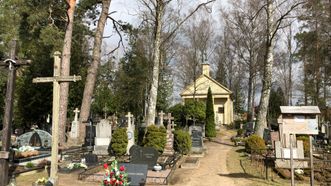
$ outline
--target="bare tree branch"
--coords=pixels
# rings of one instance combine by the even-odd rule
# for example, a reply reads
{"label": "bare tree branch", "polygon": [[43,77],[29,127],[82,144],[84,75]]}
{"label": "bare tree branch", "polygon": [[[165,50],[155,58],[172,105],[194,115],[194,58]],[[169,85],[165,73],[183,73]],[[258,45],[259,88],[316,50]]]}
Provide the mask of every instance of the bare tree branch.
{"label": "bare tree branch", "polygon": [[184,23],[196,12],[202,7],[203,7],[217,0],[210,0],[210,1],[203,3],[199,4],[193,11],[180,22],[179,23],[170,33],[166,38],[162,41],[161,46],[170,38],[175,34],[175,33],[183,24]]}
{"label": "bare tree branch", "polygon": [[118,26],[119,24],[119,26],[123,26],[123,25],[111,17],[109,16],[106,17],[109,18],[112,22],[115,30],[118,35],[119,35],[120,39],[118,42],[117,46],[112,50],[108,53],[108,55],[112,54],[115,51],[122,45],[123,49],[125,50],[124,44],[123,43],[123,39],[119,29]]}

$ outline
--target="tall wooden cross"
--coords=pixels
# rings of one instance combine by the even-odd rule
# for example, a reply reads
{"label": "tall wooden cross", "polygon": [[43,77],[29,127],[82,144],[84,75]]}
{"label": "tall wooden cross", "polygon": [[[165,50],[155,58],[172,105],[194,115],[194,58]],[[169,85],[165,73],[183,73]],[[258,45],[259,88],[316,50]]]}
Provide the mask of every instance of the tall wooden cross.
{"label": "tall wooden cross", "polygon": [[52,119],[52,140],[51,161],[51,169],[50,178],[53,182],[54,185],[57,185],[58,178],[57,174],[58,170],[58,151],[59,129],[59,119],[60,97],[60,83],[63,82],[68,82],[72,81],[74,82],[80,80],[81,80],[81,76],[60,76],[60,67],[61,67],[60,63],[61,59],[60,60],[61,53],[57,51],[57,52],[54,53],[54,68],[53,77],[38,77],[33,79],[33,83],[46,83],[53,82],[53,98]]}
{"label": "tall wooden cross", "polygon": [[21,61],[16,59],[16,40],[11,41],[11,48],[9,58],[0,63],[0,66],[8,66],[9,68],[7,83],[4,114],[3,122],[3,126],[2,145],[0,153],[0,185],[7,185],[9,180],[8,181],[9,165],[9,149],[11,145],[10,142],[12,123],[13,108],[14,94],[15,86],[16,72],[16,68],[23,65],[27,65],[31,62],[29,61]]}

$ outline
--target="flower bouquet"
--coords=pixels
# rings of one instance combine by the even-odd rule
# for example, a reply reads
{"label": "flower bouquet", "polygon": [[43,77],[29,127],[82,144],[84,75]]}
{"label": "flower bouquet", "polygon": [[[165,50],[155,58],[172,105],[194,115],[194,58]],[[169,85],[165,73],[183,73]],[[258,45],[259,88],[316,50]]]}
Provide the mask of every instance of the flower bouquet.
{"label": "flower bouquet", "polygon": [[40,178],[34,183],[34,186],[42,186],[46,184],[48,180],[44,177]]}
{"label": "flower bouquet", "polygon": [[87,169],[87,166],[85,164],[81,163],[71,163],[67,165],[67,168],[71,170],[74,169],[82,168]]}
{"label": "flower bouquet", "polygon": [[127,174],[124,166],[120,166],[120,168],[118,168],[118,164],[116,160],[115,160],[111,163],[111,167],[108,167],[108,165],[106,162],[103,166],[105,170],[104,179],[102,185],[103,186],[127,186],[131,183],[128,182],[128,174]]}

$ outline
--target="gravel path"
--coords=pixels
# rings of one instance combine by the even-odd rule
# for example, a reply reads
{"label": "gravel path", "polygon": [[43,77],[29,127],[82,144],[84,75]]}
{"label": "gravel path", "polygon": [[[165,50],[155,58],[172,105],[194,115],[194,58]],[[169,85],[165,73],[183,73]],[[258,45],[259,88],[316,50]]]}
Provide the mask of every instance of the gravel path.
{"label": "gravel path", "polygon": [[213,186],[217,185],[232,186],[248,185],[251,181],[245,178],[238,176],[233,175],[241,175],[241,173],[229,173],[227,166],[227,153],[233,148],[233,143],[230,142],[231,135],[226,131],[225,134],[211,142],[206,142],[205,145],[207,148],[207,152],[203,158],[200,158],[200,164],[198,168],[194,169],[183,169],[179,168],[175,171],[171,181],[171,185],[178,186],[198,186],[202,185],[207,186]]}

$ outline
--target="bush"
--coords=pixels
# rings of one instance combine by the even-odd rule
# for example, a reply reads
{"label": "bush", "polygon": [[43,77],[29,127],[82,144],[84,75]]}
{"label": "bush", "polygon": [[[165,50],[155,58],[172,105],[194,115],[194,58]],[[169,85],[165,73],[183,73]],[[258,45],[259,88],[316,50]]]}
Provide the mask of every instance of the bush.
{"label": "bush", "polygon": [[30,162],[29,162],[24,166],[27,168],[34,168],[35,167],[34,163]]}
{"label": "bush", "polygon": [[125,154],[127,149],[128,139],[127,132],[126,128],[119,128],[115,130],[115,131],[112,135],[112,137],[109,149],[109,153],[114,155],[117,156],[121,156]]}
{"label": "bush", "polygon": [[145,137],[143,141],[143,146],[148,147],[152,147],[154,148],[161,153],[162,153],[166,144],[166,131],[165,127],[161,126],[162,127],[158,127],[154,125],[152,125],[147,127],[147,131],[145,135]]}
{"label": "bush", "polygon": [[309,157],[310,150],[309,137],[307,136],[299,136],[297,137],[297,141],[299,140],[303,141],[304,155],[305,157]]}
{"label": "bush", "polygon": [[255,134],[248,137],[245,142],[245,146],[246,152],[251,153],[255,153],[262,154],[266,151],[266,147],[265,142],[262,138]]}
{"label": "bush", "polygon": [[189,133],[185,131],[181,130],[176,130],[174,133],[174,147],[175,151],[180,152],[182,154],[188,154],[190,151],[192,145],[192,141]]}
{"label": "bush", "polygon": [[237,136],[243,136],[244,132],[244,129],[238,129],[237,132]]}

